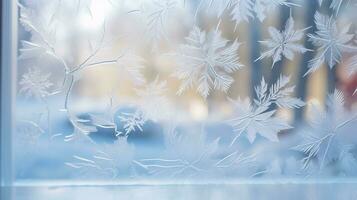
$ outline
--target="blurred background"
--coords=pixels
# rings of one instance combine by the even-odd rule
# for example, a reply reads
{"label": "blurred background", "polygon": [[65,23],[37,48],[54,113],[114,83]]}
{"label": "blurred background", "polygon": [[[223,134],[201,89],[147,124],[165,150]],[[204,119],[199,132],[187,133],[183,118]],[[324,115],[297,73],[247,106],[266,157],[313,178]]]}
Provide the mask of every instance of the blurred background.
{"label": "blurred background", "polygon": [[[174,113],[185,123],[206,123],[210,132],[222,132],[228,127],[214,126],[218,121],[227,119],[234,111],[227,98],[255,98],[254,87],[258,86],[263,76],[270,86],[283,74],[291,77],[291,85],[296,85],[294,95],[309,103],[324,105],[327,95],[337,89],[343,91],[348,109],[355,107],[357,95],[352,95],[357,85],[357,74],[349,75],[345,64],[351,55],[344,55],[340,64],[332,69],[325,65],[313,73],[304,76],[308,69],[308,61],[314,57],[315,52],[309,51],[303,54],[296,54],[293,62],[284,58],[271,69],[272,59],[256,60],[264,49],[259,42],[269,38],[268,30],[270,26],[283,30],[290,15],[294,18],[296,30],[311,27],[300,42],[308,49],[315,49],[306,35],[315,32],[314,15],[317,10],[329,15],[333,15],[327,0],[320,7],[317,0],[302,0],[290,1],[301,6],[275,6],[267,15],[263,22],[256,18],[236,24],[231,18],[229,9],[220,14],[220,1],[213,1],[212,5],[196,0],[136,0],[22,0],[21,6],[30,9],[27,14],[39,28],[51,48],[45,50],[48,54],[34,53],[38,56],[28,55],[26,51],[19,50],[18,87],[23,87],[20,81],[30,69],[37,69],[47,76],[42,76],[44,82],[49,81],[46,90],[46,98],[29,96],[20,91],[17,99],[18,131],[15,144],[16,176],[20,179],[62,179],[74,177],[76,173],[63,163],[71,159],[73,152],[80,152],[89,156],[94,149],[84,142],[78,145],[73,140],[75,127],[67,120],[67,100],[76,121],[87,128],[86,123],[93,118],[92,113],[104,115],[110,113],[114,116],[112,123],[121,124],[117,117],[118,113],[132,112],[144,102],[152,101],[150,94],[156,90],[146,90],[148,83],[164,81],[166,89],[161,91],[168,103],[159,105],[158,121],[170,120],[170,113]],[[241,45],[237,54],[244,67],[233,73],[234,82],[227,93],[213,90],[205,100],[193,88],[180,95],[175,94],[180,84],[180,80],[172,76],[176,66],[173,55],[195,24],[205,31],[215,30],[218,24],[224,38],[233,41],[237,38]],[[154,151],[161,151],[163,127],[154,121],[144,126],[145,135],[137,131],[127,139],[136,145],[140,141],[148,141],[157,147]],[[295,109],[279,109],[278,116],[288,120],[293,126],[298,126],[306,120],[306,111],[304,107]],[[340,24],[352,23],[352,30],[355,30],[357,15],[355,2],[351,2],[340,10],[337,17]],[[105,143],[115,139],[115,132],[97,126],[95,129],[87,131],[93,141]],[[37,42],[39,36],[23,27],[19,22],[19,48],[24,47],[22,40]],[[66,66],[70,71],[75,70],[72,82],[66,79]],[[70,95],[61,89],[69,86],[72,88]],[[57,58],[47,55],[52,53],[51,47],[55,49]],[[83,63],[91,66],[76,71]],[[125,69],[136,65],[137,71],[132,71]],[[137,90],[150,92],[144,96]],[[119,62],[110,62],[118,58],[124,58]],[[162,12],[161,16],[156,16],[158,12]],[[161,100],[152,102],[159,104]],[[139,70],[143,77],[138,76]]]}

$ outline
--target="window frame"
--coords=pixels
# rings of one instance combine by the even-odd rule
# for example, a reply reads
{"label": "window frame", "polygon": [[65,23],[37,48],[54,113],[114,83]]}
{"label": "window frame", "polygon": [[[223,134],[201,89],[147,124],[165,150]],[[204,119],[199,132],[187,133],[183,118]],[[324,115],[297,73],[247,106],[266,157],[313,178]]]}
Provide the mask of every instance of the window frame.
{"label": "window frame", "polygon": [[13,185],[13,168],[12,161],[13,163],[12,148],[12,133],[14,129],[15,119],[14,121],[15,106],[14,102],[16,97],[16,79],[17,57],[17,19],[17,0],[2,0],[0,4],[1,14],[1,69],[0,73],[1,77],[0,89],[1,95],[1,105],[0,109],[1,113],[0,117],[1,121],[0,128],[1,126],[1,145],[1,152],[0,156],[1,162],[1,186],[9,186]]}

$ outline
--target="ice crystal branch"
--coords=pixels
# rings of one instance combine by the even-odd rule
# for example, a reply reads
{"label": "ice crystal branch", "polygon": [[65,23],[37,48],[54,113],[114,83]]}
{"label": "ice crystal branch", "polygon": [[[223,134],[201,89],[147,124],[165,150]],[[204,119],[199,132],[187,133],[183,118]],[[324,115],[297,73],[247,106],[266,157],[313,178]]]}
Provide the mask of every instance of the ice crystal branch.
{"label": "ice crystal branch", "polygon": [[230,75],[232,73],[244,66],[239,61],[238,53],[239,43],[235,41],[229,44],[228,40],[222,38],[220,30],[215,30],[208,33],[202,31],[197,27],[195,26],[190,33],[188,37],[186,37],[186,44],[180,45],[180,49],[176,56],[178,64],[178,68],[174,75],[180,79],[182,83],[177,93],[181,94],[186,90],[197,84],[197,92],[205,98],[207,97],[212,89],[227,92],[234,80]]}
{"label": "ice crystal branch", "polygon": [[294,30],[294,19],[290,16],[287,21],[285,26],[285,30],[279,31],[273,27],[269,27],[269,34],[271,39],[260,41],[262,44],[268,48],[257,60],[259,60],[268,57],[272,57],[273,59],[272,68],[275,63],[281,60],[283,56],[292,61],[294,57],[294,52],[300,53],[304,53],[309,50],[302,45],[297,42],[303,38],[305,29],[298,30]]}
{"label": "ice crystal branch", "polygon": [[129,134],[137,129],[141,131],[142,133],[143,129],[143,126],[147,120],[144,116],[142,112],[139,110],[138,110],[133,113],[122,113],[122,115],[118,117],[124,125],[123,126],[123,127],[125,131],[125,135],[129,135]]}
{"label": "ice crystal branch", "polygon": [[293,128],[283,120],[274,116],[276,109],[272,110],[268,110],[273,103],[284,108],[298,108],[304,105],[304,102],[297,98],[291,97],[290,96],[293,91],[294,87],[287,87],[290,77],[281,76],[275,84],[269,89],[263,77],[260,86],[256,87],[255,90],[258,99],[254,99],[254,104],[249,103],[249,99],[232,101],[233,105],[236,110],[236,116],[228,121],[233,127],[237,134],[232,141],[231,144],[232,146],[240,136],[245,132],[248,139],[252,144],[258,134],[272,141],[278,142],[278,133],[283,130]]}
{"label": "ice crystal branch", "polygon": [[347,52],[356,51],[356,48],[348,43],[353,39],[354,35],[348,33],[351,25],[345,25],[343,28],[339,29],[335,20],[332,16],[329,17],[318,12],[316,12],[315,17],[315,22],[317,29],[316,34],[307,34],[311,42],[318,48],[318,52],[312,60],[310,61],[308,66],[309,68],[305,75],[316,71],[325,61],[329,67],[332,68],[337,64],[341,62],[342,53]]}
{"label": "ice crystal branch", "polygon": [[[333,0],[330,2],[330,6],[329,7],[335,11],[336,15],[338,14],[343,4],[345,4],[345,3],[350,1],[348,0]],[[320,7],[324,1],[325,0],[318,0]]]}
{"label": "ice crystal branch", "polygon": [[91,174],[97,174],[101,177],[106,176],[113,179],[119,177],[119,176],[128,172],[132,166],[134,148],[128,144],[125,137],[120,137],[112,144],[105,144],[97,147],[100,150],[96,150],[90,158],[85,157],[76,155],[73,156],[74,161],[64,163],[70,167],[82,171],[83,175],[87,176]]}
{"label": "ice crystal branch", "polygon": [[343,95],[341,91],[336,90],[333,94],[329,95],[327,106],[327,111],[321,111],[321,109],[313,108],[310,116],[312,116],[311,126],[311,130],[305,131],[303,137],[303,144],[300,144],[292,149],[303,152],[306,156],[303,160],[304,165],[304,169],[307,169],[311,163],[312,159],[318,159],[320,171],[322,169],[333,160],[338,158],[345,146],[340,140],[344,132],[342,128],[352,123],[357,120],[357,115],[354,114],[350,115],[345,115],[347,112],[344,107],[344,99]]}
{"label": "ice crystal branch", "polygon": [[148,11],[144,15],[147,21],[147,30],[153,43],[157,43],[161,39],[163,38],[168,39],[168,37],[166,31],[166,25],[168,18],[168,17],[172,11],[177,5],[177,0],[165,0],[161,1],[153,1],[156,3],[152,4],[149,4],[154,8],[148,9]]}
{"label": "ice crystal branch", "polygon": [[45,74],[41,72],[38,68],[34,68],[34,69],[29,68],[27,73],[23,74],[22,78],[19,83],[20,85],[20,93],[24,93],[28,97],[32,96],[38,99],[42,99],[50,94],[49,89],[53,86],[53,82],[52,84],[49,79],[51,75],[50,73]]}
{"label": "ice crystal branch", "polygon": [[145,169],[152,175],[158,176],[181,177],[189,177],[196,176],[200,174],[209,173],[210,170],[216,168],[214,156],[216,152],[218,147],[218,143],[219,139],[215,140],[212,142],[206,142],[203,134],[193,134],[185,133],[175,139],[172,143],[168,145],[166,150],[161,157],[157,158],[150,158],[138,160],[137,164],[138,164]]}
{"label": "ice crystal branch", "polygon": [[125,131],[125,136],[136,130],[143,131],[143,125],[149,120],[156,122],[162,119],[162,120],[167,118],[169,114],[169,110],[168,99],[164,94],[166,90],[166,81],[159,81],[158,77],[153,81],[146,85],[141,89],[136,89],[136,93],[140,100],[134,113],[122,113],[119,118],[123,124]]}
{"label": "ice crystal branch", "polygon": [[[299,4],[293,3],[287,0],[213,0],[207,1],[201,0],[201,2],[205,2],[206,6],[204,7],[214,8],[216,13],[218,17],[222,17],[222,15],[225,11],[230,13],[231,19],[236,22],[236,26],[242,21],[247,21],[247,22],[251,19],[257,17],[262,23],[266,18],[267,14],[275,9],[280,6],[285,6],[290,7],[295,6],[299,6]],[[203,7],[205,6],[200,6]]]}

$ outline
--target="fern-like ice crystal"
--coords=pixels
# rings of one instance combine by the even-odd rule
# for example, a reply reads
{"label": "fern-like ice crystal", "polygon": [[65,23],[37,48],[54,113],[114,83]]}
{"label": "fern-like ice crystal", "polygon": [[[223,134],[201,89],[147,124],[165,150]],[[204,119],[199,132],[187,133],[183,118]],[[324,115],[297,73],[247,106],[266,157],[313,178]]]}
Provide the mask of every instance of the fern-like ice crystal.
{"label": "fern-like ice crystal", "polygon": [[212,89],[227,92],[234,80],[230,74],[242,67],[239,61],[238,53],[239,43],[236,41],[229,43],[229,41],[223,38],[219,30],[215,30],[208,33],[202,31],[197,27],[195,26],[186,39],[186,44],[181,45],[178,53],[177,54],[178,68],[175,73],[175,76],[179,78],[182,82],[178,92],[179,95],[189,88],[190,88],[197,84],[197,92],[205,98],[209,95]]}

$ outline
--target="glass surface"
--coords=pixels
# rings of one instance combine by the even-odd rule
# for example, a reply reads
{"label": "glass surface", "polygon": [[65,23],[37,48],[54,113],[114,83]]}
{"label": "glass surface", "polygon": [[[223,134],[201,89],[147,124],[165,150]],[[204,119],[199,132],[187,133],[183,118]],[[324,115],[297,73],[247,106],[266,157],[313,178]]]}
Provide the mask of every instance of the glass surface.
{"label": "glass surface", "polygon": [[289,199],[293,200],[308,199],[319,199],[323,200],[336,199],[353,200],[357,198],[356,187],[356,183],[352,184],[331,183],[327,184],[265,184],[261,183],[255,184],[248,184],[221,185],[166,185],[156,186],[152,185],[122,186],[112,186],[90,187],[86,186],[72,187],[19,187],[13,188],[13,200],[44,200],[83,199],[90,200],[105,199],[109,200],[126,199],[144,199],[167,200],[167,199],[178,200],[184,199],[186,200],[205,199],[209,200],[226,199],[244,199],[251,200],[276,199]]}
{"label": "glass surface", "polygon": [[[183,199],[186,192],[195,198],[214,199],[215,194],[223,199],[242,192],[253,199],[259,199],[267,190],[272,196],[280,194],[280,188],[284,187],[288,199],[290,190],[299,195],[293,198],[300,199],[316,194],[315,198],[334,199],[331,195],[342,194],[357,197],[352,191],[357,173],[357,131],[356,92],[357,85],[356,2],[347,0],[164,0],[24,0],[19,2],[18,93],[16,103],[16,128],[13,137],[16,186],[24,184],[30,187],[12,188],[19,199],[40,199],[37,194],[59,196],[65,200],[66,191],[89,195],[84,199],[93,199],[109,190],[124,198],[151,195],[151,191],[158,192],[161,199]],[[85,188],[70,188],[71,183],[104,183],[111,185],[143,183],[150,185],[170,183],[176,186],[128,186],[117,190],[111,187]],[[51,188],[36,186],[42,180],[44,185],[70,185]],[[171,191],[177,194],[176,188],[182,196],[172,197]],[[200,184],[183,187],[174,184]],[[136,194],[137,189],[148,192]],[[331,188],[342,193],[332,193]],[[215,183],[222,185],[215,189]]]}

